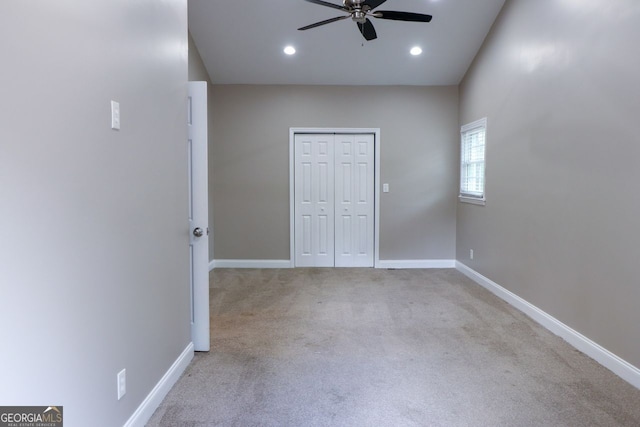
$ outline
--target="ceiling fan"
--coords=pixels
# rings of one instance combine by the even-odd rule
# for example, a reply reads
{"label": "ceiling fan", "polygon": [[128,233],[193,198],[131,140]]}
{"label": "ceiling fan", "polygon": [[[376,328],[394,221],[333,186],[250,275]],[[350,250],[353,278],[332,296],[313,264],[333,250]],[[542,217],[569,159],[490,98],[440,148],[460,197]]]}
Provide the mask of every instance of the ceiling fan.
{"label": "ceiling fan", "polygon": [[329,7],[340,10],[347,13],[346,15],[318,22],[298,29],[302,31],[314,28],[334,22],[350,18],[355,22],[364,38],[368,41],[376,39],[377,35],[374,27],[368,17],[391,20],[415,22],[430,22],[433,16],[429,15],[409,12],[391,11],[373,11],[379,6],[386,2],[386,0],[344,0],[342,5],[335,4],[321,0],[306,0],[308,2]]}

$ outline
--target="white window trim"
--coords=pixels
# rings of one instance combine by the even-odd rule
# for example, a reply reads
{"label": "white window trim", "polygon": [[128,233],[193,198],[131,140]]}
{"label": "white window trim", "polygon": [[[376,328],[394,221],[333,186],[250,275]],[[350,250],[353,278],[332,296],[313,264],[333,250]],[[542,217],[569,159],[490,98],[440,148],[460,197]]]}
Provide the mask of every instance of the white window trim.
{"label": "white window trim", "polygon": [[486,199],[485,197],[479,198],[467,196],[459,195],[459,198],[458,196],[460,202],[478,205],[482,205],[482,206],[486,205]]}
{"label": "white window trim", "polygon": [[[487,117],[480,119],[462,126],[460,131],[461,133],[461,151],[462,149],[462,136],[464,133],[477,128],[483,127],[485,131],[484,168],[485,173],[483,179],[484,177],[484,189],[482,197],[475,197],[470,195],[462,194],[461,189],[459,185],[459,195],[458,197],[460,202],[478,205],[486,206],[486,151],[487,129]],[[462,178],[462,172],[460,172],[460,181]]]}

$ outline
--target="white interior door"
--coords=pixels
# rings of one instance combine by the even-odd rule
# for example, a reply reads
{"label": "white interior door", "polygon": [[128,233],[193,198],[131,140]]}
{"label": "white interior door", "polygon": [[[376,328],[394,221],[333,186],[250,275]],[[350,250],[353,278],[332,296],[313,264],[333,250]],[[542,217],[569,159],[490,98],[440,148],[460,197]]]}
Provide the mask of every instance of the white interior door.
{"label": "white interior door", "polygon": [[335,267],[372,267],[374,262],[374,137],[371,133],[363,135],[336,135],[335,146],[336,171],[335,176]]}
{"label": "white interior door", "polygon": [[209,351],[210,347],[209,302],[209,269],[208,236],[209,232],[208,223],[208,178],[207,145],[208,134],[207,125],[207,82],[189,82],[188,95],[188,146],[189,198],[189,230],[190,236],[189,245],[190,267],[191,313],[191,327],[192,341],[196,351]]}
{"label": "white interior door", "polygon": [[334,135],[312,135],[296,134],[295,139],[295,201],[295,265],[301,267],[329,267],[334,266],[334,176]]}
{"label": "white interior door", "polygon": [[295,211],[294,215],[295,267],[374,267],[374,211],[375,147],[373,134],[354,135],[350,134],[296,134],[294,140]]}

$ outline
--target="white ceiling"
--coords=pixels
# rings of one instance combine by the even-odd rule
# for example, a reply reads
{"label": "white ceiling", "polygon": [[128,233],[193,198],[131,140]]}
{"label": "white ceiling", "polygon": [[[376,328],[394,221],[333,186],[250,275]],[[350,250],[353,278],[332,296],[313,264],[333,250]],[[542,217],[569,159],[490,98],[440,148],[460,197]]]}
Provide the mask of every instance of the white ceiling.
{"label": "white ceiling", "polygon": [[[506,0],[389,0],[377,9],[413,12],[434,15],[431,23],[403,22],[371,18],[379,38],[367,43],[351,20],[340,21],[305,31],[296,28],[341,15],[341,11],[300,0],[189,0],[189,28],[214,84],[293,84],[318,85],[456,85],[461,81],[501,8]],[[417,44],[425,52],[419,57],[410,56],[409,49]],[[292,44],[298,51],[293,57],[285,55],[282,48]],[[326,0],[339,5],[342,0]]]}

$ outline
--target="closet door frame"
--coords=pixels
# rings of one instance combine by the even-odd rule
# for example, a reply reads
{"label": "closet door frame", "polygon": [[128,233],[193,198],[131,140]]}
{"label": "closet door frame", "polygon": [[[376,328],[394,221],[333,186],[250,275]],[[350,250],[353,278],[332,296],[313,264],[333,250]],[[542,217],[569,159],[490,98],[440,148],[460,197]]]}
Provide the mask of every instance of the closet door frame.
{"label": "closet door frame", "polygon": [[374,186],[375,192],[374,196],[375,200],[374,205],[374,268],[380,268],[379,250],[380,208],[380,195],[381,191],[380,176],[380,151],[381,141],[379,128],[307,128],[291,127],[289,134],[289,192],[290,214],[290,267],[295,267],[295,134],[372,134],[374,137],[374,146],[375,154],[374,163],[375,167],[374,174]]}

